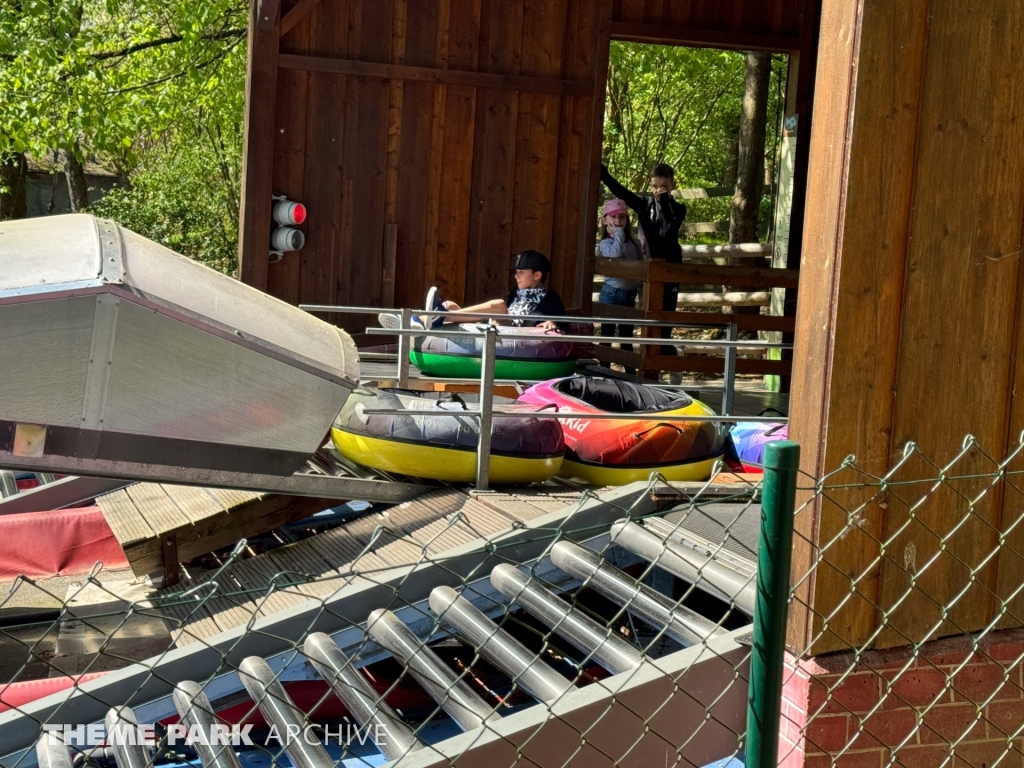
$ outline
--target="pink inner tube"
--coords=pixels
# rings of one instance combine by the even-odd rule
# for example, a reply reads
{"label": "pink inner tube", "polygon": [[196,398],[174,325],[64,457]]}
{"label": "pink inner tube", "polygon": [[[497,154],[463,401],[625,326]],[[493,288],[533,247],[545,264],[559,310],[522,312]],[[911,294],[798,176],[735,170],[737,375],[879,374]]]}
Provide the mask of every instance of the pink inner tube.
{"label": "pink inner tube", "polygon": [[[662,391],[609,379],[598,379],[575,376],[542,382],[530,388],[519,397],[517,401],[542,406],[554,406],[560,411],[594,413],[622,413],[628,417],[636,409],[634,416],[623,420],[591,420],[583,418],[561,419],[568,459],[608,467],[660,466],[712,458],[722,455],[723,441],[718,428],[710,422],[660,422],[658,414],[680,409],[698,402],[684,396],[670,395]],[[608,406],[608,411],[582,399],[593,398]],[[565,388],[574,393],[579,389],[581,397],[565,393]]]}

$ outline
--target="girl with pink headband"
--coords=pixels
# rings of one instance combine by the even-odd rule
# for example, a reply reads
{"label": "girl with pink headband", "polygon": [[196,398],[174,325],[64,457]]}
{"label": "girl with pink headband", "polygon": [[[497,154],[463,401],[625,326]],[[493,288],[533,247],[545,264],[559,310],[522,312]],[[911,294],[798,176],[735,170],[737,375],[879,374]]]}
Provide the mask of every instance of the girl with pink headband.
{"label": "girl with pink headband", "polygon": [[[623,199],[613,198],[605,202],[603,209],[602,236],[599,246],[601,256],[609,258],[619,258],[631,260],[639,260],[643,258],[642,248],[638,240],[631,234],[627,203]],[[622,306],[635,307],[637,297],[641,282],[619,277],[605,277],[598,299],[598,303]],[[634,325],[617,325],[613,323],[601,323],[601,335],[608,337],[632,338]],[[633,349],[632,345],[621,345],[624,348]],[[632,374],[633,369],[626,369]],[[606,368],[609,364],[602,363]]]}

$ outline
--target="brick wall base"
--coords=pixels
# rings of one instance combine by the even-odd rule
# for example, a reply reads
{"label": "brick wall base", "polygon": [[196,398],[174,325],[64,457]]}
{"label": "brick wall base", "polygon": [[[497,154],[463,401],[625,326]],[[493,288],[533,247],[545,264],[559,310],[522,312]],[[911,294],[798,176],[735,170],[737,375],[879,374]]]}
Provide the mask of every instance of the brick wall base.
{"label": "brick wall base", "polygon": [[982,768],[1024,768],[1024,629],[993,632],[978,640],[966,635],[923,644],[916,652],[909,647],[860,654],[840,653],[799,660],[788,658],[784,678],[779,765],[785,768],[883,768],[890,765],[911,768],[933,768],[942,765]]}

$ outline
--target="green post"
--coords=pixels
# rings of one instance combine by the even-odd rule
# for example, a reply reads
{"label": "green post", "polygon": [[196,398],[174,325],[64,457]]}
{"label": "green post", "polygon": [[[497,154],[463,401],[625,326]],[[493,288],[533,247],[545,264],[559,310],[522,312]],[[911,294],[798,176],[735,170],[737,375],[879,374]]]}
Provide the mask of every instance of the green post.
{"label": "green post", "polygon": [[758,556],[757,589],[751,654],[745,754],[745,768],[769,768],[777,765],[785,639],[788,606],[796,479],[799,465],[799,445],[789,441],[776,441],[765,447],[761,526]]}

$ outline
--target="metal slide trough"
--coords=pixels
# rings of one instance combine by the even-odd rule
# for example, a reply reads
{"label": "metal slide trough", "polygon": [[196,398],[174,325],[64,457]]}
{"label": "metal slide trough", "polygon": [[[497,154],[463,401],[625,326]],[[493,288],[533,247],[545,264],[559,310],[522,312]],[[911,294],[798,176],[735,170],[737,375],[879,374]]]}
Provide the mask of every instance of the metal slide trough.
{"label": "metal slide trough", "polygon": [[184,470],[279,476],[295,473],[318,448],[359,377],[357,351],[348,334],[304,312],[104,220],[79,214],[0,223],[0,466],[135,478],[150,466],[185,483],[193,479]]}
{"label": "metal slide trough", "polygon": [[[611,545],[610,529],[626,510],[645,518],[663,507],[645,483],[634,483],[449,550],[438,560],[396,568],[352,581],[327,598],[267,616],[202,642],[181,648],[0,715],[0,766],[61,766],[68,749],[37,742],[40,722],[94,723],[130,705],[139,722],[154,723],[181,714],[186,725],[213,722],[213,708],[249,698],[277,728],[306,723],[312,713],[300,709],[283,685],[321,679],[344,704],[354,721],[379,747],[382,757],[409,768],[461,764],[490,768],[519,753],[538,766],[566,766],[579,744],[579,727],[609,755],[629,754],[632,765],[662,764],[667,759],[701,766],[733,753],[745,722],[747,648],[741,641],[748,628],[729,631],[680,607],[622,570],[643,562],[627,549]],[[451,719],[454,729],[430,731],[421,715],[392,710],[359,669],[393,654]],[[454,639],[502,672],[532,699],[498,713],[455,675],[435,650]],[[625,610],[690,647],[646,652],[626,641],[562,596],[584,584],[609,597],[612,610]],[[508,615],[517,609],[536,617],[552,634],[542,643],[573,647],[614,675],[582,686],[584,661],[552,662],[559,657],[540,650],[537,642],[514,637]],[[291,760],[307,768],[335,768],[316,744],[292,744]],[[203,768],[239,768],[231,747],[198,750]],[[558,529],[562,540],[551,547],[551,531]],[[701,578],[697,588],[717,591]]]}
{"label": "metal slide trough", "polygon": [[[432,589],[427,603],[439,622],[416,620],[418,632],[389,609],[372,610],[360,631],[398,661],[471,740],[467,744],[457,736],[424,747],[422,723],[403,721],[358,669],[367,659],[347,655],[330,635],[316,631],[305,637],[303,654],[392,766],[447,766],[456,755],[468,765],[489,766],[487,742],[506,741],[515,753],[539,734],[543,722],[561,716],[580,723],[589,719],[612,734],[611,748],[628,753],[639,744],[633,764],[661,763],[678,755],[664,734],[677,734],[684,758],[698,758],[698,764],[730,754],[740,733],[746,685],[732,685],[745,654],[735,636],[702,617],[682,615],[672,601],[607,563],[601,553],[563,540],[553,547],[550,562],[580,580],[576,582],[595,586],[625,611],[635,612],[694,646],[656,660],[539,583],[538,577],[505,563],[491,569],[489,581],[507,601],[505,613],[517,604],[538,619],[555,634],[609,670],[614,676],[595,686],[579,687],[583,671],[570,678],[550,667],[542,653],[533,653],[460,593],[445,584]],[[526,705],[504,717],[433,651],[428,639],[444,623],[472,649],[504,671],[542,707]],[[302,733],[313,717],[293,703],[277,671],[259,656],[248,656],[239,663],[239,677],[250,699],[279,733]],[[106,712],[106,731],[114,746],[117,768],[144,768],[153,757],[143,748],[124,745],[114,732],[118,722],[137,723],[134,711],[117,705]],[[215,722],[210,701],[197,681],[179,682],[173,694],[174,705],[186,724]],[[284,746],[289,759],[298,768],[334,768],[336,763],[317,740],[296,737]],[[560,734],[529,758],[531,765],[562,765],[580,738],[575,731]],[[198,751],[202,768],[238,768],[239,762],[228,746],[217,750],[204,745]],[[636,731],[638,707],[659,723],[661,733],[640,746],[643,733],[629,733],[614,741],[619,728]],[[45,737],[37,743],[37,765],[58,767],[62,757],[46,747]],[[665,694],[685,672],[695,689],[675,700]],[[701,743],[690,743],[713,709],[713,723],[708,724]],[[621,696],[633,699],[624,713],[615,709]],[[466,593],[480,595],[478,583]]]}

